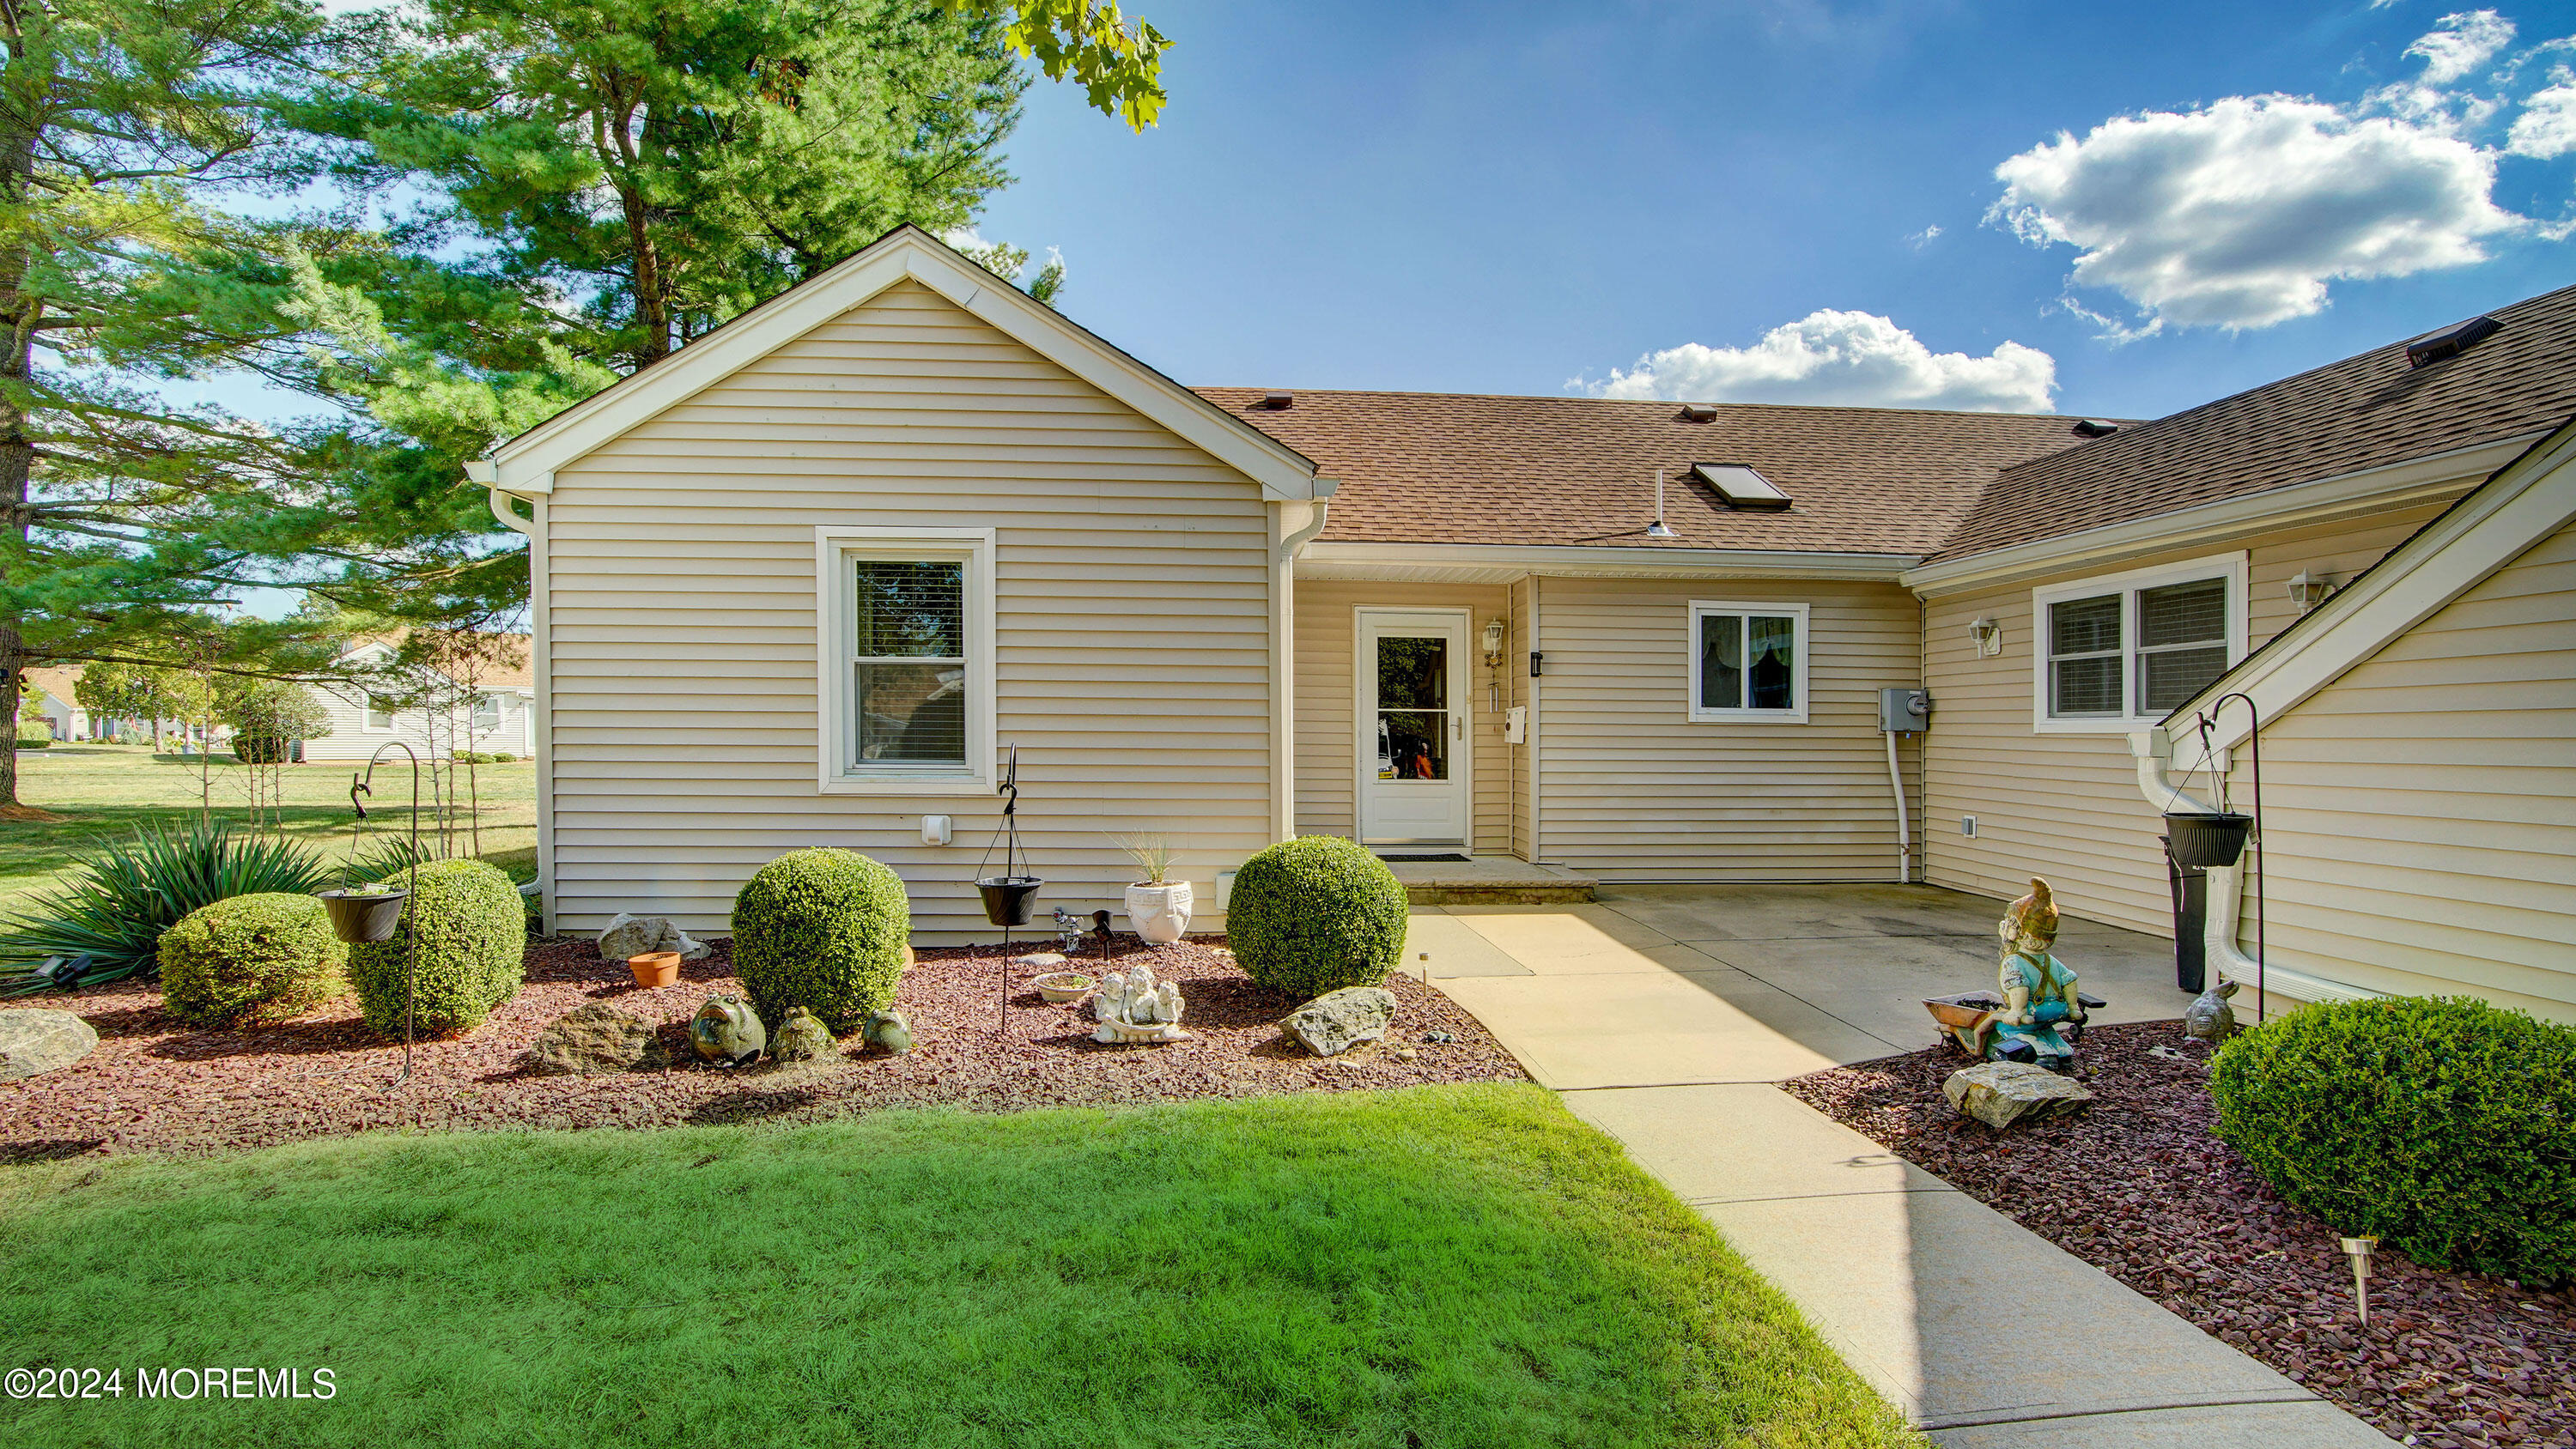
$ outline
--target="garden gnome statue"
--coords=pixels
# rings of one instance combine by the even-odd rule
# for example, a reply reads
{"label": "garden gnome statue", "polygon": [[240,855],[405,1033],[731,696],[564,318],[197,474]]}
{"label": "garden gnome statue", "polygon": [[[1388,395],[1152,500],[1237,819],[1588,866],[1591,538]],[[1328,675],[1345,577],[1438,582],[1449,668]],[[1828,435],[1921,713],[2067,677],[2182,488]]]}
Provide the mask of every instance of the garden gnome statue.
{"label": "garden gnome statue", "polygon": [[2077,975],[2050,953],[2059,930],[2059,916],[2046,881],[2033,877],[2030,893],[2013,902],[1997,928],[2003,947],[1998,978],[2005,1005],[1994,1019],[1985,1054],[1989,1059],[2033,1063],[2061,1071],[2071,1064],[2086,1014],[2077,993]]}

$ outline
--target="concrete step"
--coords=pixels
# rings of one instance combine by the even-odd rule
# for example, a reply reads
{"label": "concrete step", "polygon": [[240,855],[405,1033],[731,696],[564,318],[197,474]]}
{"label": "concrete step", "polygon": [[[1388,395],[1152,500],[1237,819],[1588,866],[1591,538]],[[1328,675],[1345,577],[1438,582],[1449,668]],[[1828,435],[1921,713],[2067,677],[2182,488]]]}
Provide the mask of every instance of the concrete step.
{"label": "concrete step", "polygon": [[1416,906],[1467,904],[1562,904],[1594,901],[1598,881],[1558,867],[1532,864],[1513,857],[1486,857],[1457,861],[1388,860],[1389,867],[1406,888],[1410,903]]}

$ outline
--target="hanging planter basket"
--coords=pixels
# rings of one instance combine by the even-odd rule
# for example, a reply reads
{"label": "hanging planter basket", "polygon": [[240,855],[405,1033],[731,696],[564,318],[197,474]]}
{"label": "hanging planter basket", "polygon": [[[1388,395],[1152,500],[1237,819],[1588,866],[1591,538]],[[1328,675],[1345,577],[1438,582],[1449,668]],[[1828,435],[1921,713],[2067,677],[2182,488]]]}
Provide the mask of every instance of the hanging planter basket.
{"label": "hanging planter basket", "polygon": [[317,893],[324,904],[336,936],[344,943],[357,944],[386,941],[394,935],[409,895],[408,891],[361,892],[344,889],[332,889]]}
{"label": "hanging planter basket", "polygon": [[1026,925],[1030,919],[1033,901],[1044,881],[1037,877],[1013,875],[979,879],[976,883],[989,921],[998,927],[1011,928]]}
{"label": "hanging planter basket", "polygon": [[2165,814],[2168,846],[2174,860],[2182,866],[2206,869],[2234,867],[2242,856],[2254,817],[2239,813],[2178,812]]}

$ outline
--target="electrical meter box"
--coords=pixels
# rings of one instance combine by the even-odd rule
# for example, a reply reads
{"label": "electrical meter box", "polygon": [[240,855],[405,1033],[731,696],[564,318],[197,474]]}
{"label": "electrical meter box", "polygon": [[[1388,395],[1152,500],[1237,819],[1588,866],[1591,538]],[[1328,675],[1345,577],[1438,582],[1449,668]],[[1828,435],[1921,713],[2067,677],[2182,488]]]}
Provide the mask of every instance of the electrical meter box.
{"label": "electrical meter box", "polygon": [[1932,705],[1928,691],[1920,688],[1894,687],[1881,690],[1881,730],[1890,733],[1920,733],[1926,730]]}

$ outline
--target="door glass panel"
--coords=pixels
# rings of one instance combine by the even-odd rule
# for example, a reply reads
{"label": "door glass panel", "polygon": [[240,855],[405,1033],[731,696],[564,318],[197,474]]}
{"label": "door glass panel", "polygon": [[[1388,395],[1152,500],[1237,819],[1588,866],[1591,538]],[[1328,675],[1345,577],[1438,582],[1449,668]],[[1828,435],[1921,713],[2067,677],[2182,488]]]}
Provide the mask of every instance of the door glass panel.
{"label": "door glass panel", "polygon": [[1448,780],[1449,641],[1445,637],[1387,636],[1377,638],[1377,778],[1395,780]]}
{"label": "door glass panel", "polygon": [[1416,710],[1380,710],[1378,714],[1378,778],[1392,780],[1445,780],[1449,778],[1448,731],[1446,711]]}

